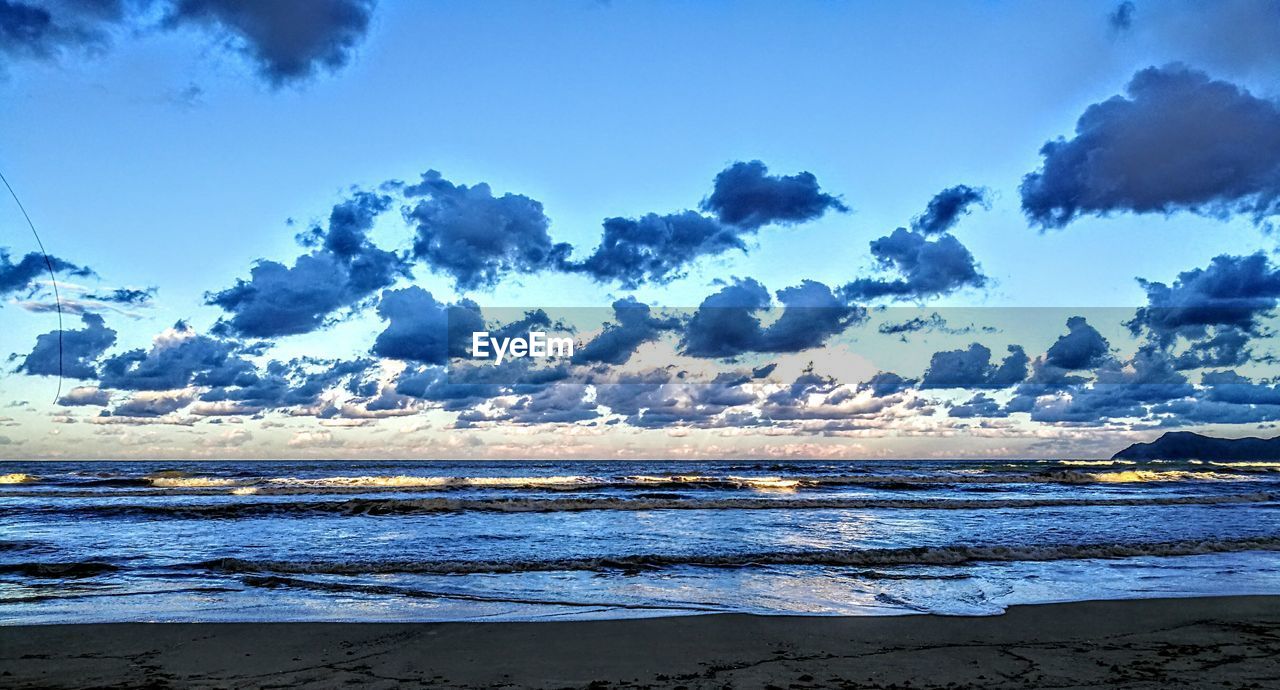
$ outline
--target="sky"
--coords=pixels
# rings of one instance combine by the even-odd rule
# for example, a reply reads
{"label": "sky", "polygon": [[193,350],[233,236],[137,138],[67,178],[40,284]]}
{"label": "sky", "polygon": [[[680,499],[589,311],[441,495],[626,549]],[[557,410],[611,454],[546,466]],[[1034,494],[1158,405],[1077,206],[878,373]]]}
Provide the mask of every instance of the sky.
{"label": "sky", "polygon": [[[65,317],[60,379],[52,282],[16,202],[0,205],[0,458],[760,458],[1097,457],[1171,430],[1267,436],[1280,414],[1272,335],[1280,284],[1273,231],[1280,204],[1280,2],[1257,0],[1134,2],[400,2],[393,0],[0,0],[0,165],[50,253]],[[503,365],[469,359],[460,341],[477,323],[489,330],[544,328],[572,333],[580,346],[573,360]]]}

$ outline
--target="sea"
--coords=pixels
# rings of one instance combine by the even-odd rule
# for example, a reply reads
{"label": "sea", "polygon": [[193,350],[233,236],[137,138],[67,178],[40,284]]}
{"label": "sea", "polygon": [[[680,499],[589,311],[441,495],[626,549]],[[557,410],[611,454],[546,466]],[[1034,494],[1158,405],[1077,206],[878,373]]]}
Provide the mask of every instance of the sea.
{"label": "sea", "polygon": [[619,618],[724,612],[813,615],[998,614],[1011,605],[1060,601],[1280,593],[1280,462],[1186,462],[922,460],[842,462],[461,462],[380,461],[0,462],[0,624],[138,621],[491,621]]}

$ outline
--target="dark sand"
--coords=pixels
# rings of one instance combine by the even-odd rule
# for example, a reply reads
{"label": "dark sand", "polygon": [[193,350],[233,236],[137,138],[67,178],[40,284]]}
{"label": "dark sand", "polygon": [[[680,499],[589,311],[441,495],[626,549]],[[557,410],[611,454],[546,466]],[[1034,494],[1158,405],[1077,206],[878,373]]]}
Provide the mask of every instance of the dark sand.
{"label": "dark sand", "polygon": [[1280,597],[1222,597],[1022,606],[996,617],[909,616],[888,618],[708,616],[590,622],[394,624],[104,624],[0,627],[0,687],[373,687],[564,687],[813,688],[818,687],[899,688],[1280,687]]}

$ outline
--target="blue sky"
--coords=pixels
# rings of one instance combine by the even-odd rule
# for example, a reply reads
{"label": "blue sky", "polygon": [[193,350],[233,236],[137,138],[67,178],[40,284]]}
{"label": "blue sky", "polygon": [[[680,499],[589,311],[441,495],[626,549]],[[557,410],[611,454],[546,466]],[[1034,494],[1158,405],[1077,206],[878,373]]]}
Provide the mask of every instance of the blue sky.
{"label": "blue sky", "polygon": [[[685,277],[627,287],[574,271],[505,271],[495,285],[464,291],[427,261],[385,290],[419,285],[443,303],[469,297],[484,307],[584,307],[605,309],[618,297],[689,311],[733,279],[753,279],[772,292],[810,279],[832,287],[880,275],[868,243],[910,223],[939,191],[961,184],[983,189],[986,209],[976,206],[951,232],[973,256],[986,282],[901,300],[868,299],[858,305],[934,309],[1020,307],[1064,309],[1054,328],[1023,344],[1033,360],[1064,333],[1067,312],[1114,306],[1128,314],[1148,301],[1138,277],[1166,283],[1220,255],[1270,254],[1275,240],[1255,215],[1171,205],[1165,212],[1084,214],[1060,228],[1040,229],[1024,211],[1018,183],[1043,165],[1042,144],[1072,134],[1086,108],[1122,93],[1139,69],[1178,62],[1275,104],[1280,10],[1270,2],[1136,3],[1122,22],[1119,3],[720,3],[486,3],[329,0],[321,6],[355,10],[368,18],[337,51],[343,64],[304,65],[311,73],[281,76],[263,54],[290,30],[254,37],[232,11],[198,15],[189,2],[123,2],[118,18],[81,17],[59,2],[5,0],[2,10],[27,5],[48,14],[53,27],[91,28],[99,38],[87,46],[53,34],[0,49],[0,162],[56,256],[93,269],[98,278],[61,277],[90,290],[155,287],[153,299],[125,310],[99,308],[117,340],[100,361],[150,342],[180,319],[201,335],[230,315],[205,298],[244,279],[259,258],[289,264],[305,252],[294,239],[352,193],[436,170],[449,182],[526,196],[543,204],[552,240],[573,245],[572,261],[584,261],[598,242],[603,219],[697,210],[720,172],[737,162],[760,160],[775,177],[807,172],[848,208],[741,234],[749,250],[708,254],[682,264]],[[0,307],[0,350],[15,354],[0,381],[0,399],[13,402],[0,454],[21,457],[124,455],[365,456],[518,456],[542,453],[564,426],[509,422],[462,429],[435,401],[403,401],[403,415],[332,428],[313,409],[273,408],[240,415],[194,417],[180,410],[126,424],[93,424],[136,397],[163,393],[113,390],[105,406],[52,405],[54,379],[16,371],[53,317],[23,307],[42,295],[14,291]],[[632,428],[612,410],[570,425],[585,457],[626,449],[644,457],[701,453],[739,455],[826,453],[841,456],[1053,453],[1034,444],[1061,435],[1068,453],[1100,453],[1171,424],[1155,412],[1073,426],[1004,416],[1005,436],[989,441],[958,433],[945,408],[918,403],[872,433],[738,428],[723,419],[703,427]],[[384,325],[377,312],[378,291],[340,322],[303,334],[273,338],[270,352],[249,358],[258,365],[305,355],[344,360],[365,356]],[[409,252],[415,237],[396,200],[369,236],[384,251]],[[16,259],[34,249],[15,207],[3,205],[1,245]],[[919,379],[932,351],[966,347],[971,335],[936,333],[901,375]],[[1101,325],[1122,364],[1142,344],[1113,321]],[[368,377],[393,390],[401,363],[382,359]],[[1261,386],[1272,376],[1261,354],[1237,366]],[[847,349],[833,341],[793,358],[838,359]],[[1271,417],[1258,412],[1227,432],[1254,432]],[[238,443],[217,445],[234,425]],[[210,391],[186,385],[193,401]]]}

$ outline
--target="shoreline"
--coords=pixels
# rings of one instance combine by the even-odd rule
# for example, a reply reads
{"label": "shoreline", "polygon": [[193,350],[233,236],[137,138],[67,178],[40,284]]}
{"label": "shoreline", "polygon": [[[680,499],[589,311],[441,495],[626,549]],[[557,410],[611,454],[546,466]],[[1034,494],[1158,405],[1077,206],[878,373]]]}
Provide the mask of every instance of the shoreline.
{"label": "shoreline", "polygon": [[849,617],[716,614],[588,621],[425,623],[113,623],[0,626],[0,685],[10,688],[61,687],[375,687],[592,687],[596,688],[847,687],[883,688],[1190,687],[1250,688],[1280,686],[1280,596],[1231,596],[1163,599],[1114,600],[1013,606],[1003,615],[974,617],[926,615]]}

